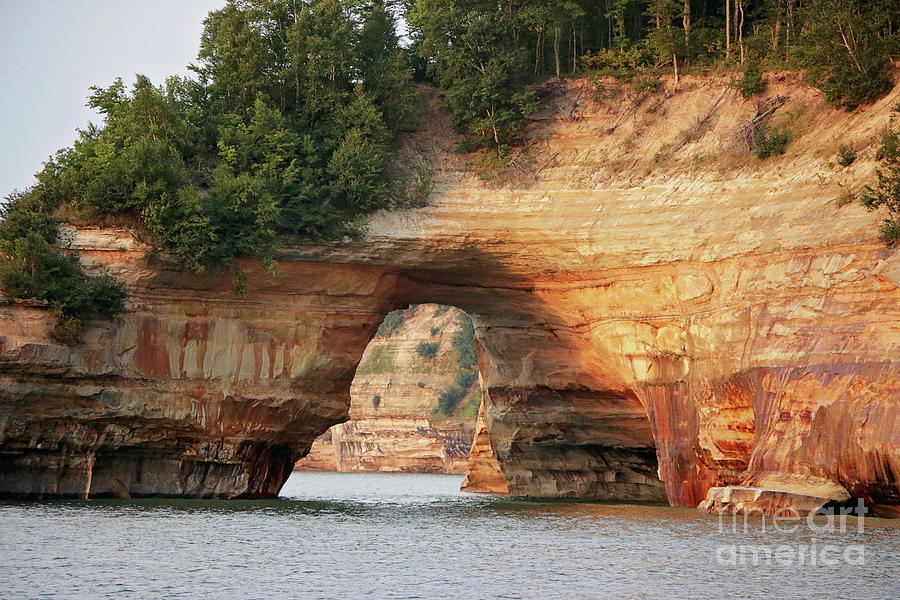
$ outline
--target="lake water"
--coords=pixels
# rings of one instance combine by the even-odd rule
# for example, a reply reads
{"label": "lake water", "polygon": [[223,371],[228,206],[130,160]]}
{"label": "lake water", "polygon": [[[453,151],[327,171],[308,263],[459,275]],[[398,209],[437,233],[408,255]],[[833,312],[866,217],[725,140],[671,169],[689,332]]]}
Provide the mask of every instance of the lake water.
{"label": "lake water", "polygon": [[[662,507],[498,499],[459,493],[460,477],[437,475],[294,473],[277,501],[108,500],[0,503],[0,598],[142,598],[278,599],[301,598],[614,598],[639,599],[836,598],[900,599],[900,522],[867,518],[863,533],[851,518],[846,531],[817,532],[804,525],[795,532],[760,531],[763,523],[735,524],[691,510]],[[771,560],[759,548],[773,550]],[[757,551],[755,567],[749,546]]]}

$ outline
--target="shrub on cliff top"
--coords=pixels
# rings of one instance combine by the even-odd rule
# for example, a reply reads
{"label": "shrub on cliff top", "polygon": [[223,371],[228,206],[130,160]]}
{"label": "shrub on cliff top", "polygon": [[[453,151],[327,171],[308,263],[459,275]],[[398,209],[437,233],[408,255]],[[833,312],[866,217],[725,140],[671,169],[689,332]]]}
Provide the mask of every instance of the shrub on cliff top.
{"label": "shrub on cliff top", "polygon": [[62,253],[52,245],[56,237],[56,224],[49,214],[50,206],[32,193],[15,193],[6,198],[8,203],[0,212],[0,287],[5,295],[15,298],[40,300],[46,302],[50,311],[57,317],[55,333],[58,338],[72,341],[81,331],[88,320],[98,317],[109,317],[121,311],[124,305],[125,293],[123,284],[108,275],[91,276],[85,273],[75,255]]}

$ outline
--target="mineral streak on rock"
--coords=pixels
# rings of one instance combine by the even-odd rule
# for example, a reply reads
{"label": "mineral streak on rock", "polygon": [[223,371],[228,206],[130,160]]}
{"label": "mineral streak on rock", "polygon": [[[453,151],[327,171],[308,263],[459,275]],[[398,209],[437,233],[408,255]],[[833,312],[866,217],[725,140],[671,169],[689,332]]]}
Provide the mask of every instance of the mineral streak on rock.
{"label": "mineral streak on rock", "polygon": [[[458,305],[473,317],[479,346],[487,443],[475,443],[481,457],[490,446],[511,494],[666,500],[676,506],[696,506],[712,487],[745,486],[790,493],[800,479],[842,486],[851,495],[888,508],[900,505],[900,254],[876,240],[880,215],[834,201],[871,178],[877,141],[900,91],[853,113],[834,111],[792,75],[768,80],[768,94],[787,96],[773,123],[790,115],[791,141],[784,156],[759,161],[740,146],[740,130],[756,110],[721,78],[683,78],[677,93],[661,92],[625,115],[612,135],[606,132],[632,101],[626,88],[599,105],[586,82],[563,82],[547,88],[528,129],[530,171],[491,184],[480,181],[452,150],[456,142],[439,112],[424,121],[429,127],[405,139],[396,159],[433,168],[434,191],[428,208],[380,213],[372,218],[365,239],[326,246],[295,246],[283,250],[278,277],[267,277],[247,261],[252,289],[245,300],[232,295],[227,281],[147,264],[140,249],[79,232],[72,242],[86,262],[105,263],[129,282],[132,295],[129,311],[110,323],[95,323],[78,346],[64,347],[50,340],[47,312],[15,305],[1,306],[0,489],[6,495],[166,494],[208,496],[263,496],[275,494],[292,465],[327,427],[347,419],[349,385],[364,349],[386,312],[415,302]],[[830,165],[839,140],[859,149],[860,158],[844,170]]]}

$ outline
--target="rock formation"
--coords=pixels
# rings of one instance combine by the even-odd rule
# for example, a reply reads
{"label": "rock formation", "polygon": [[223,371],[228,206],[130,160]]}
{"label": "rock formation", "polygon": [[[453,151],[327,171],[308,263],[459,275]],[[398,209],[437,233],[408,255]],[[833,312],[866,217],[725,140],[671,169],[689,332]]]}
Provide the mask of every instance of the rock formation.
{"label": "rock formation", "polygon": [[[70,242],[88,263],[104,264],[130,284],[130,310],[110,323],[95,323],[76,347],[58,345],[49,336],[50,317],[43,310],[15,305],[0,307],[0,489],[6,496],[167,495],[256,497],[276,494],[293,464],[329,426],[347,419],[350,382],[364,350],[385,313],[412,303],[436,302],[464,308],[476,322],[488,444],[511,494],[654,500],[695,507],[712,487],[743,486],[790,492],[799,479],[837,486],[889,512],[900,504],[900,254],[876,240],[879,215],[837,202],[872,177],[880,130],[887,125],[900,88],[870,107],[849,114],[828,108],[820,94],[789,74],[768,79],[767,95],[786,97],[771,119],[789,129],[787,154],[759,161],[744,144],[747,123],[758,108],[730,87],[728,77],[683,77],[677,91],[667,79],[661,91],[634,103],[626,85],[606,81],[603,101],[585,81],[562,82],[541,89],[542,107],[528,126],[526,148],[485,182],[459,154],[446,119],[435,108],[423,130],[405,140],[397,162],[429,167],[435,187],[429,207],[376,214],[363,240],[283,249],[276,278],[267,276],[248,260],[249,296],[237,298],[220,275],[191,275],[165,263],[147,263],[142,247],[112,230],[75,231]],[[834,164],[838,143],[851,144],[861,156],[847,169]]]}
{"label": "rock formation", "polygon": [[492,448],[490,437],[486,427],[484,412],[484,402],[482,401],[476,422],[475,435],[471,448],[471,453],[466,477],[461,486],[461,490],[473,493],[509,494],[509,486],[503,474]]}
{"label": "rock formation", "polygon": [[[452,340],[460,328],[460,311],[434,305],[418,305],[397,314],[402,324],[375,337],[366,348],[351,387],[350,421],[334,426],[314,442],[308,455],[296,464],[295,469],[432,473],[465,473],[474,432],[475,413],[482,399],[477,383],[451,415],[437,415],[439,395],[453,385],[460,368]],[[436,356],[432,357],[421,356],[418,350],[420,344],[437,344]]]}

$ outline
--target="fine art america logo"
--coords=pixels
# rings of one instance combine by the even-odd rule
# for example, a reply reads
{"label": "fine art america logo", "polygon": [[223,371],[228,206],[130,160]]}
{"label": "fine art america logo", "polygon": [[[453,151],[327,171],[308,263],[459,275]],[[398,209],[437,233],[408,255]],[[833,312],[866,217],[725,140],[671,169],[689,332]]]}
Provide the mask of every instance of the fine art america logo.
{"label": "fine art america logo", "polygon": [[[842,543],[841,536],[860,538],[865,531],[865,515],[869,512],[862,500],[858,500],[857,505],[822,509],[804,516],[792,508],[779,508],[771,517],[760,510],[751,510],[745,513],[719,514],[719,534],[740,534],[745,543],[719,545],[716,550],[716,563],[725,566],[827,566],[842,565],[861,566],[865,564],[865,545],[861,543]],[[786,539],[801,537],[803,542],[783,543]]]}

